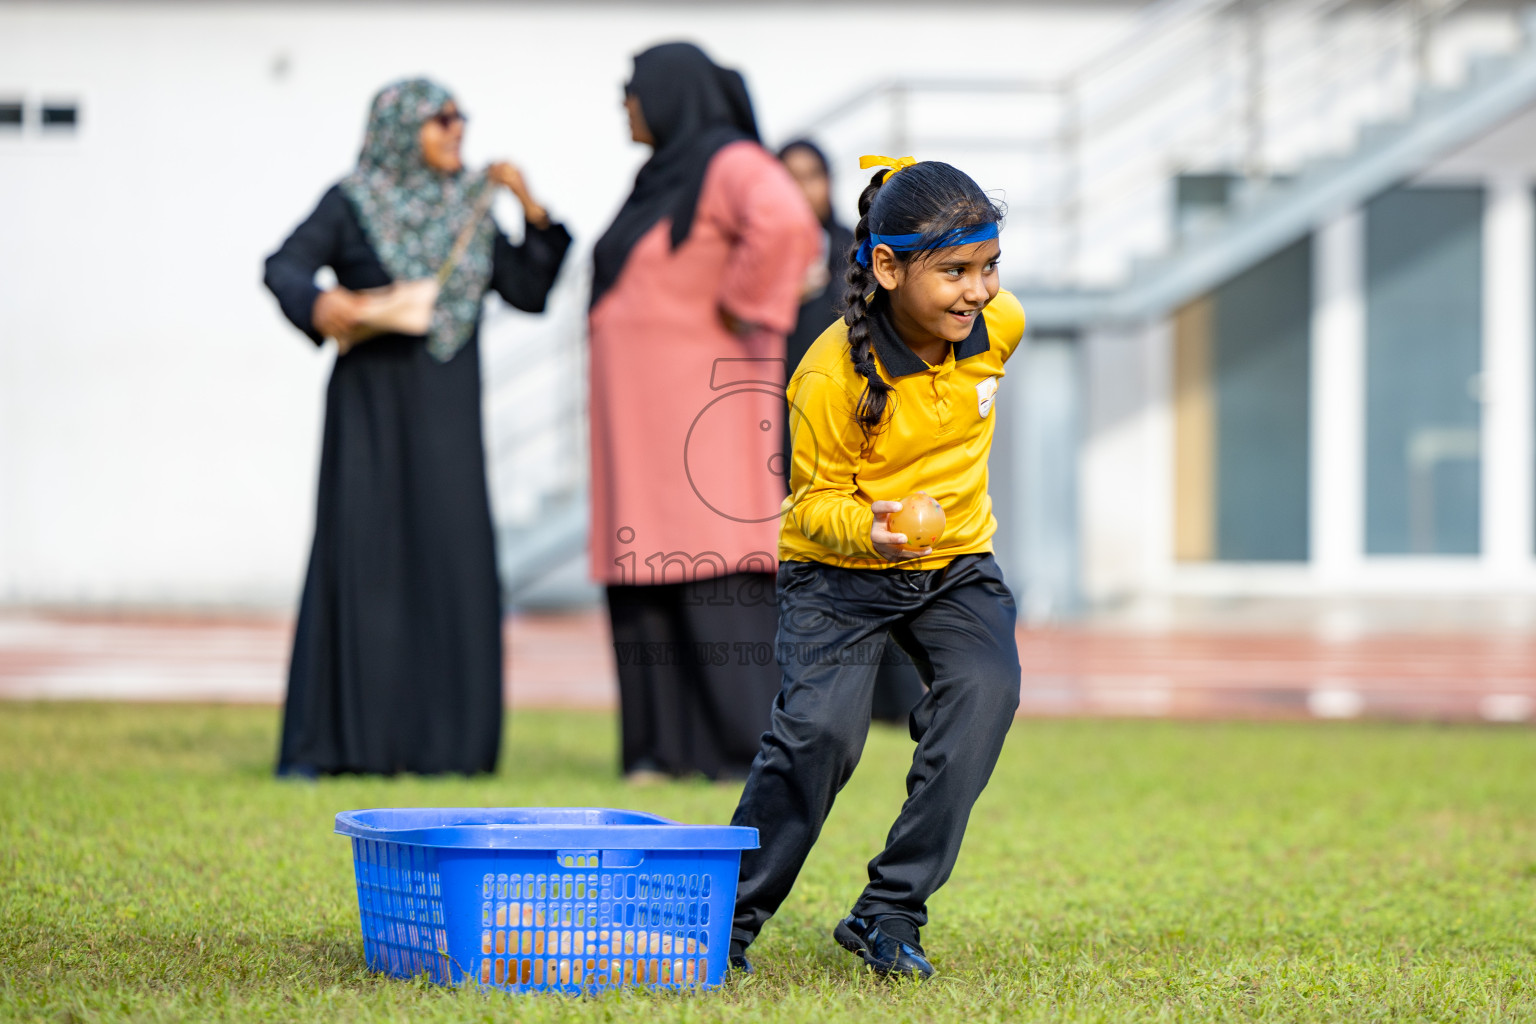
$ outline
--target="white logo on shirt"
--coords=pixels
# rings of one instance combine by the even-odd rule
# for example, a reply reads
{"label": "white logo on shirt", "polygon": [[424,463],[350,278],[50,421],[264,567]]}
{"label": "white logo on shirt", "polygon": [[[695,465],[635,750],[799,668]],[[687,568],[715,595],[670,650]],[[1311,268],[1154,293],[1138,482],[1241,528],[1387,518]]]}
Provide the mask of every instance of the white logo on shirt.
{"label": "white logo on shirt", "polygon": [[998,387],[998,379],[994,377],[989,377],[976,385],[979,415],[984,418],[988,416],[993,405],[994,397]]}

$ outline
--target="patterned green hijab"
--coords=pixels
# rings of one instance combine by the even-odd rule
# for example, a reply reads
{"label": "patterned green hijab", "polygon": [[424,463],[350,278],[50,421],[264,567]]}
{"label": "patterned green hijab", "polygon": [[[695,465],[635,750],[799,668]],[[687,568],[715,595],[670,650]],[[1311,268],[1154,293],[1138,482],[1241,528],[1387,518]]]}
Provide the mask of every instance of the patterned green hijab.
{"label": "patterned green hijab", "polygon": [[[366,235],[387,272],[396,282],[434,276],[447,259],[457,238],[489,184],[484,172],[444,174],[427,167],[420,150],[419,133],[423,124],[453,98],[447,90],[425,79],[410,79],[388,85],[375,97],[358,166],[340,185],[353,204]],[[446,281],[437,300],[427,338],[427,350],[442,363],[450,360],[471,337],[479,322],[481,302],[491,277],[495,228],[490,216],[483,217],[470,245]]]}

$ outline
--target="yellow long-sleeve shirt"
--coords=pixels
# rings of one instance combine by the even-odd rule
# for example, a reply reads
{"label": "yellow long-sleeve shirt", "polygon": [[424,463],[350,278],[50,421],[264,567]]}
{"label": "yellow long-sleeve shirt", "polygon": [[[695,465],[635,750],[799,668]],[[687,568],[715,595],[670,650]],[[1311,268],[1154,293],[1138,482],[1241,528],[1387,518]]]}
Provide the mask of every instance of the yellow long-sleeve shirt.
{"label": "yellow long-sleeve shirt", "polygon": [[[881,377],[892,385],[884,423],[867,447],[853,413],[867,381],[852,366],[845,322],[838,320],[812,345],[787,386],[792,446],[791,490],[784,503],[779,545],[780,560],[816,561],[856,568],[938,568],[959,555],[991,551],[996,524],[988,491],[988,463],[995,422],[992,407],[1005,364],[1022,339],[1025,313],[1013,294],[1001,290],[986,308],[967,341],[952,346],[943,363],[930,366],[912,352],[884,322],[872,322],[876,363]],[[919,490],[935,498],[946,513],[946,530],[930,556],[895,564],[877,555],[870,541],[874,500],[901,500]]]}

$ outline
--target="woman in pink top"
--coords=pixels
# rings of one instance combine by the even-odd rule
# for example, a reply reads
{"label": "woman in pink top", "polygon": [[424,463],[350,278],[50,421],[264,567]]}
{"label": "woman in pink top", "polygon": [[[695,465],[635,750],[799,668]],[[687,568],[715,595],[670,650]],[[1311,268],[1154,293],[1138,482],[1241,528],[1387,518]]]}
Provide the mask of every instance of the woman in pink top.
{"label": "woman in pink top", "polygon": [[745,777],[781,682],[773,649],[779,508],[786,494],[780,442],[784,410],[784,337],[795,324],[801,283],[818,249],[819,226],[794,181],[759,142],[749,95],[739,73],[717,66],[695,45],[673,42],[640,53],[625,92],[634,140],[654,147],[618,217],[595,246],[591,326],[592,576],[606,585],[620,687],[623,771],[634,779],[652,774]]}

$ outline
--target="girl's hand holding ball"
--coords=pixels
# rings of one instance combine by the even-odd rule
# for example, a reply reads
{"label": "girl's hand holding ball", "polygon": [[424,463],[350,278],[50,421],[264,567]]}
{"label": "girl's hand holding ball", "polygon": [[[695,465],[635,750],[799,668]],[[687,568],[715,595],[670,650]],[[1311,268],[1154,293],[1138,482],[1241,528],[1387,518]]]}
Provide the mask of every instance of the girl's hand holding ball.
{"label": "girl's hand holding ball", "polygon": [[871,532],[871,541],[877,553],[890,561],[902,561],[932,554],[932,546],[942,535],[945,524],[945,516],[937,501],[924,492],[918,492],[898,502],[876,501],[870,506],[874,516]]}

